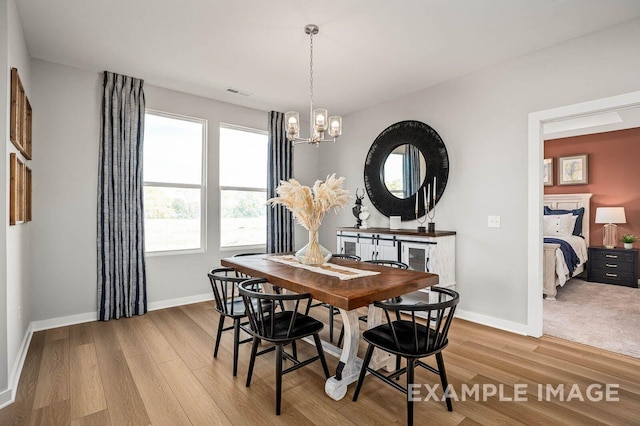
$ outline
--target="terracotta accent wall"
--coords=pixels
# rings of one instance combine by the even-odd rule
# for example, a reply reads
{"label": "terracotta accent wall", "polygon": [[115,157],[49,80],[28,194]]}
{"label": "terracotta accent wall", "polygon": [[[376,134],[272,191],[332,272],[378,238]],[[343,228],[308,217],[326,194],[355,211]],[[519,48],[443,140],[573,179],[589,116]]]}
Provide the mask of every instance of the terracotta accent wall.
{"label": "terracotta accent wall", "polygon": [[[627,223],[618,225],[618,238],[628,232],[640,237],[640,128],[544,141],[544,158],[554,157],[554,186],[544,186],[544,194],[588,193],[592,193],[591,203],[590,246],[602,246],[603,225],[594,223],[596,207],[624,207]],[[585,154],[589,154],[588,163],[588,185],[557,185],[558,157]],[[640,247],[640,242],[636,242],[634,247]],[[618,243],[616,247],[622,247],[622,243]]]}

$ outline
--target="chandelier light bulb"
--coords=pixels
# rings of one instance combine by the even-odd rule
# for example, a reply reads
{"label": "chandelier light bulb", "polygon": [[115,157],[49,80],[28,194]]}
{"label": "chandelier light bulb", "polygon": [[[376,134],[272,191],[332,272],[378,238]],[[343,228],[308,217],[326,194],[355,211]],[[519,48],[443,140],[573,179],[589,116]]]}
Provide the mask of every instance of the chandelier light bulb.
{"label": "chandelier light bulb", "polygon": [[329,129],[329,134],[332,138],[336,138],[342,135],[342,118],[339,116],[330,116],[329,119],[330,126]]}

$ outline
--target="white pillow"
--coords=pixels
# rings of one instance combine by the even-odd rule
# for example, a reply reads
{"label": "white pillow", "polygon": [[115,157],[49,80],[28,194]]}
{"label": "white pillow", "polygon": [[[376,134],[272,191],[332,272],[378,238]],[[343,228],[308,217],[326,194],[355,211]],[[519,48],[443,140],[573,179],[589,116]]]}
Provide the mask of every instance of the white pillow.
{"label": "white pillow", "polygon": [[568,234],[565,234],[569,236],[573,235],[573,233],[578,216],[572,214],[568,221],[569,223]]}
{"label": "white pillow", "polygon": [[571,236],[573,231],[577,217],[570,213],[562,215],[543,215],[543,234],[546,236]]}

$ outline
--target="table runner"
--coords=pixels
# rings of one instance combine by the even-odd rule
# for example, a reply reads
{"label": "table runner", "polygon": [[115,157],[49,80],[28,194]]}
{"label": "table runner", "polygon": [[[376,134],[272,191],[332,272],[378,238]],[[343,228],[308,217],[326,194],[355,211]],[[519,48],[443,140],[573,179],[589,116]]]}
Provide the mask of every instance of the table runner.
{"label": "table runner", "polygon": [[337,277],[341,280],[347,280],[380,274],[381,272],[362,270],[332,263],[323,263],[325,264],[315,266],[302,264],[292,255],[281,255],[279,256],[272,256],[265,258],[268,260],[274,261],[318,273]]}

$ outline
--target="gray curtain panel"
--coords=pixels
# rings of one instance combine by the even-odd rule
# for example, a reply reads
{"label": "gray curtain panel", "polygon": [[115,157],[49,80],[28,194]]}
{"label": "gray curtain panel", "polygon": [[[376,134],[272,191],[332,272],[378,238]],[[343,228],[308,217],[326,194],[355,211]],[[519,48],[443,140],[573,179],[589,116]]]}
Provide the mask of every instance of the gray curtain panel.
{"label": "gray curtain panel", "polygon": [[403,176],[404,198],[408,198],[418,191],[422,183],[420,180],[420,151],[414,145],[408,144],[406,146],[406,151],[403,157]]}
{"label": "gray curtain panel", "polygon": [[98,278],[98,318],[105,321],[112,318],[129,317],[146,313],[147,307],[144,239],[143,181],[142,167],[145,102],[142,80],[104,71],[100,143],[97,224]]}
{"label": "gray curtain panel", "polygon": [[[291,142],[287,141],[284,124],[284,114],[279,112],[271,111],[269,115],[268,140],[268,174],[267,195],[269,199],[277,196],[276,189],[280,182],[291,179],[293,174],[293,150]],[[267,252],[274,253],[289,252],[294,250],[294,227],[292,215],[284,206],[278,205],[267,208]]]}

